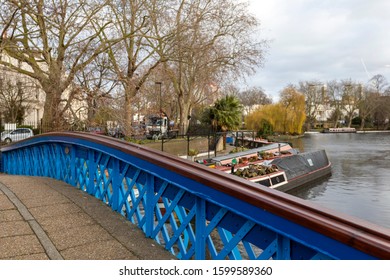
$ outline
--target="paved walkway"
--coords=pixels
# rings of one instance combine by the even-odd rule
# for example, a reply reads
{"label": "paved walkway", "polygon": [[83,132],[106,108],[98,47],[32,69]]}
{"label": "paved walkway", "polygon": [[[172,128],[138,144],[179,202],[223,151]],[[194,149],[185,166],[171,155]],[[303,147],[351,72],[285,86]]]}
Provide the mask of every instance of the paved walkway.
{"label": "paved walkway", "polygon": [[145,237],[143,232],[120,215],[95,198],[63,182],[48,178],[1,175],[0,174],[0,259],[25,259],[29,260],[68,259],[75,260],[79,259],[102,260],[133,259],[137,260],[148,259],[175,259],[172,255],[151,239]]}

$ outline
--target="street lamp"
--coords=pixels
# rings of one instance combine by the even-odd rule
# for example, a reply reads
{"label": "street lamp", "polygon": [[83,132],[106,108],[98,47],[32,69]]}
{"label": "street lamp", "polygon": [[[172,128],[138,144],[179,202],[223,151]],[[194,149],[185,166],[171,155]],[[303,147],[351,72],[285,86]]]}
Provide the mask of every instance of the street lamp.
{"label": "street lamp", "polygon": [[163,141],[162,124],[163,118],[161,117],[162,109],[162,82],[154,82],[156,83],[154,84],[159,86],[159,98],[160,108],[159,112],[160,120],[160,129],[161,141],[162,139],[161,144],[161,151],[163,151]]}

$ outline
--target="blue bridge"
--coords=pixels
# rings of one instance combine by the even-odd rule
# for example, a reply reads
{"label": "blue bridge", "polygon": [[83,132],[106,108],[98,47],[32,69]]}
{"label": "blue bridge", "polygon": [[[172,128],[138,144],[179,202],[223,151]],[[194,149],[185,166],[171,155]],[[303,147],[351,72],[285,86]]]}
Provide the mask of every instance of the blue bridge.
{"label": "blue bridge", "polygon": [[144,232],[145,236],[153,239],[178,259],[236,259],[266,259],[284,260],[289,259],[390,259],[390,235],[388,229],[326,209],[287,194],[260,186],[240,178],[157,151],[111,138],[83,133],[64,132],[39,135],[1,148],[1,171],[7,174],[49,177],[66,183],[101,200]]}

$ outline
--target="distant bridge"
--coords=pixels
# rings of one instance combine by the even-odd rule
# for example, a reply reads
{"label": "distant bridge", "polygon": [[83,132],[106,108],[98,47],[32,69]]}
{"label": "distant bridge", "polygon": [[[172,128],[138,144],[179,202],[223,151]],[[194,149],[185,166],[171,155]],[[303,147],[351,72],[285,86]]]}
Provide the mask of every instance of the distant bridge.
{"label": "distant bridge", "polygon": [[329,210],[295,197],[267,188],[210,168],[157,151],[111,138],[84,133],[67,133],[50,133],[36,136],[1,148],[2,164],[2,173],[49,177],[61,180],[101,200],[143,230],[146,236],[154,239],[179,259],[390,259],[390,237],[389,230],[358,219]]}

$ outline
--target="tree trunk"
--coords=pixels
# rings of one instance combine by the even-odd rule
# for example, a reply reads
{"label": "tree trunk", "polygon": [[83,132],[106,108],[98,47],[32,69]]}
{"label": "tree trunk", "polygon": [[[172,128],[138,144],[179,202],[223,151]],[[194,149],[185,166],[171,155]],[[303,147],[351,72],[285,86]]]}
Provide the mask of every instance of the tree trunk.
{"label": "tree trunk", "polygon": [[339,117],[340,116],[336,115],[336,120],[334,122],[334,127],[337,128],[338,126]]}
{"label": "tree trunk", "polygon": [[95,119],[97,110],[97,105],[94,101],[94,97],[89,97],[87,100],[87,104],[88,112],[87,119],[88,123],[92,123]]}
{"label": "tree trunk", "polygon": [[310,131],[311,129],[311,120],[310,120],[306,122],[306,131]]}
{"label": "tree trunk", "polygon": [[183,95],[179,95],[178,101],[179,105],[179,114],[180,118],[179,125],[179,133],[180,135],[184,135],[186,134],[188,130],[189,122],[188,116],[189,116],[191,112],[190,111],[191,104],[187,101],[185,99]]}
{"label": "tree trunk", "polygon": [[42,87],[45,92],[46,96],[45,100],[43,116],[42,121],[43,127],[43,131],[46,132],[60,130],[63,124],[63,120],[61,114],[61,109],[60,104],[61,100],[61,96],[63,92],[60,86],[52,85],[43,85]]}
{"label": "tree trunk", "polygon": [[362,117],[361,121],[360,130],[364,130],[365,124],[365,117]]}
{"label": "tree trunk", "polygon": [[[223,131],[222,133],[223,139],[223,150],[226,150],[227,134],[227,131]],[[244,144],[241,145],[244,146]]]}
{"label": "tree trunk", "polygon": [[348,126],[346,127],[350,128],[352,124],[352,113],[349,117],[348,122]]}
{"label": "tree trunk", "polygon": [[130,137],[132,133],[132,125],[133,113],[132,102],[133,98],[129,95],[126,94],[125,100],[124,111],[124,116],[123,131],[125,135]]}
{"label": "tree trunk", "polygon": [[137,89],[135,87],[131,86],[125,86],[125,97],[123,125],[122,123],[124,134],[129,137],[132,135],[132,126],[134,110],[133,106],[134,100],[135,97],[137,93]]}

